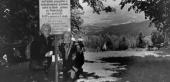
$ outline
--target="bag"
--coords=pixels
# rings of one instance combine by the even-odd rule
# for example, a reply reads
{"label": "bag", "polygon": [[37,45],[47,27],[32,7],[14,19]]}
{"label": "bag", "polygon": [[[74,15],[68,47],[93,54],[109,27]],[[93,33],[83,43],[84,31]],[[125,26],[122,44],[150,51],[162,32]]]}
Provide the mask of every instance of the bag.
{"label": "bag", "polygon": [[77,68],[73,66],[72,69],[71,68],[68,72],[68,74],[71,79],[75,79],[76,78],[76,74],[78,71],[78,69]]}

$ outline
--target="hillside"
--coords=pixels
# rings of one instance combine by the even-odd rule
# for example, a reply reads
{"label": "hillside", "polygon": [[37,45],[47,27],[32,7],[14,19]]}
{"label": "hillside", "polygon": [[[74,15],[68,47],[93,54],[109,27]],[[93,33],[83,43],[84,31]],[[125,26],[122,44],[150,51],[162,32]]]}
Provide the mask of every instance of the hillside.
{"label": "hillside", "polygon": [[134,34],[139,34],[137,33],[142,32],[146,35],[148,35],[156,28],[150,27],[149,28],[149,24],[150,22],[148,21],[142,21],[144,22],[134,23],[123,24],[117,25],[112,25],[104,27],[96,26],[88,25],[90,26],[85,26],[85,27],[88,32],[87,34],[89,35],[93,35],[93,34],[97,35],[103,33],[108,33],[118,35]]}

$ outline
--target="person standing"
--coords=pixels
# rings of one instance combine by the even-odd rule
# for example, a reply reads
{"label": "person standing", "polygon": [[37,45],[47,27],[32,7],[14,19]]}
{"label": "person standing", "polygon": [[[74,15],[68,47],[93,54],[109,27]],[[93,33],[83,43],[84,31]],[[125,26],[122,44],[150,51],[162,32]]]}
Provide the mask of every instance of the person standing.
{"label": "person standing", "polygon": [[72,38],[72,47],[70,51],[70,53],[68,57],[67,66],[67,68],[70,68],[68,70],[70,77],[71,78],[73,82],[78,79],[79,79],[80,74],[82,74],[84,77],[83,72],[83,68],[82,67],[84,63],[85,58],[84,60],[84,53],[85,49],[84,46],[83,41],[77,38]]}
{"label": "person standing", "polygon": [[50,37],[51,27],[49,24],[43,24],[40,30],[41,33],[40,34],[38,37],[34,38],[34,40],[31,44],[30,51],[30,66],[29,66],[31,70],[35,72],[41,70],[43,70],[44,71],[46,76],[48,75],[48,70],[51,64],[52,60],[52,54],[53,48],[52,43],[53,39]]}
{"label": "person standing", "polygon": [[70,54],[72,51],[73,42],[71,40],[71,33],[69,32],[65,32],[63,36],[63,37],[59,43],[59,46],[60,56],[63,60],[63,71],[62,69],[63,73],[63,82],[67,82],[67,81],[71,80],[70,76],[68,72],[70,69],[72,60],[70,58],[71,55]]}
{"label": "person standing", "polygon": [[83,68],[82,67],[85,61],[84,55],[85,49],[85,47],[82,40],[78,40],[75,45],[76,45],[76,50],[77,48],[76,52],[77,50],[76,55],[75,62],[75,66],[78,70],[76,74],[76,78],[78,79],[80,74],[82,74],[84,77],[83,72]]}

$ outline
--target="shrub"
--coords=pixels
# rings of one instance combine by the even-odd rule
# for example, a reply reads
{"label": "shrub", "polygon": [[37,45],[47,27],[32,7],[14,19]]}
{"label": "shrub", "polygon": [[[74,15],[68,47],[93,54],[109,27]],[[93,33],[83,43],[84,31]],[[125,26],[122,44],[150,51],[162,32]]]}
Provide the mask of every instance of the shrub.
{"label": "shrub", "polygon": [[124,50],[128,49],[128,44],[126,38],[127,37],[122,37],[122,38],[119,43],[119,50]]}
{"label": "shrub", "polygon": [[151,35],[151,39],[153,43],[153,45],[155,45],[160,44],[164,42],[164,38],[162,34],[160,32],[154,31],[153,31]]}
{"label": "shrub", "polygon": [[144,48],[145,46],[145,41],[143,40],[144,36],[142,32],[141,31],[138,35],[138,36],[136,40],[136,44],[138,48]]}
{"label": "shrub", "polygon": [[[125,50],[129,48],[135,48],[136,46],[136,36],[134,35],[129,35],[131,34],[127,35],[123,35],[119,36],[112,34],[103,34],[99,35],[94,35],[88,36],[86,41],[85,44],[87,48],[91,48],[92,50],[92,48],[98,50],[96,51],[101,51],[103,47],[103,46],[105,42],[108,49],[106,50]],[[125,39],[125,41],[122,41],[123,36]]]}

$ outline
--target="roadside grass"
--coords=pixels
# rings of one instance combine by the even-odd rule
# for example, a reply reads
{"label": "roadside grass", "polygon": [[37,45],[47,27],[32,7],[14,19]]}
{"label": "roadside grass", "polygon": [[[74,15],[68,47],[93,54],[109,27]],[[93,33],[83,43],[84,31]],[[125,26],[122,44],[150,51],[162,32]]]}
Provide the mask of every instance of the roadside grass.
{"label": "roadside grass", "polygon": [[133,59],[135,58],[135,60],[133,60],[133,65],[132,63],[127,69],[126,74],[122,76],[122,80],[119,81],[122,82],[170,82],[170,58],[166,57],[168,58],[158,57],[151,56],[147,56],[143,58],[142,57],[133,57]]}
{"label": "roadside grass", "polygon": [[112,77],[114,77],[123,78],[117,82],[170,82],[170,57],[157,57],[150,55],[149,56],[141,57],[134,56],[128,57],[114,57],[102,58],[101,60],[105,62],[116,63],[120,62],[120,66],[124,65],[128,66],[126,67],[126,71],[119,71],[119,75],[114,75],[113,73]]}

